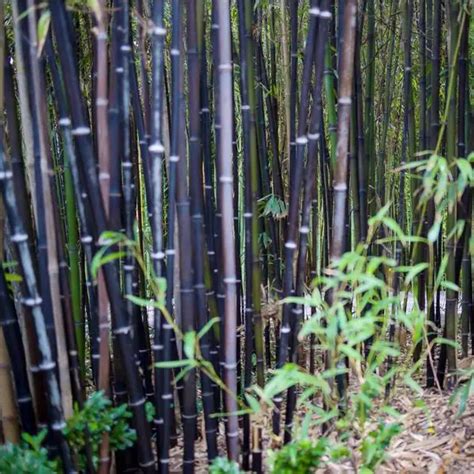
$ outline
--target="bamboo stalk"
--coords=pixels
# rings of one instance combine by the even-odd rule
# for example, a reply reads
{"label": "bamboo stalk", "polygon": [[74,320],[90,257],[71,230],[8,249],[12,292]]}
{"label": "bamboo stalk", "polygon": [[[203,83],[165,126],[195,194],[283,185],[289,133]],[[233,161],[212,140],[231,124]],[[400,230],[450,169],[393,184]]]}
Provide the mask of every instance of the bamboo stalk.
{"label": "bamboo stalk", "polygon": [[233,220],[234,216],[233,189],[233,182],[234,178],[232,164],[233,157],[232,90],[232,70],[230,6],[228,0],[220,0],[214,3],[218,28],[219,49],[217,58],[218,76],[217,107],[221,122],[220,137],[218,148],[219,174],[218,179],[218,196],[219,204],[222,214],[220,232],[222,243],[223,271],[222,276],[225,287],[224,318],[224,381],[230,392],[225,394],[225,406],[227,414],[227,441],[228,457],[237,462],[239,455],[238,422],[236,413],[237,409],[237,401],[231,393],[237,393],[236,360],[236,340],[235,336],[237,328],[236,267],[234,248]]}

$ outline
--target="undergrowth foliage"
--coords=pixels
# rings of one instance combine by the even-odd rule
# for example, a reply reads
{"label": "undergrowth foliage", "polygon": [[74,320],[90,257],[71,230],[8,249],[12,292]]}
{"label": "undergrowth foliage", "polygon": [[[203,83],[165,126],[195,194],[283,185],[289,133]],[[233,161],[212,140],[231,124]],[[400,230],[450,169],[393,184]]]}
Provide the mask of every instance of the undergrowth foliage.
{"label": "undergrowth foliage", "polygon": [[[73,414],[68,420],[63,432],[72,449],[78,466],[83,472],[88,466],[86,448],[90,446],[92,450],[91,457],[92,467],[97,469],[100,443],[104,432],[108,434],[111,449],[115,452],[123,450],[132,446],[136,440],[136,431],[131,428],[129,423],[132,416],[126,404],[114,407],[110,399],[106,398],[102,391],[92,393],[81,408],[76,406]],[[50,474],[61,472],[61,462],[55,459],[51,460],[44,444],[48,431],[45,429],[35,436],[26,433],[22,433],[22,443],[18,445],[8,443],[0,448],[0,473],[43,474]]]}

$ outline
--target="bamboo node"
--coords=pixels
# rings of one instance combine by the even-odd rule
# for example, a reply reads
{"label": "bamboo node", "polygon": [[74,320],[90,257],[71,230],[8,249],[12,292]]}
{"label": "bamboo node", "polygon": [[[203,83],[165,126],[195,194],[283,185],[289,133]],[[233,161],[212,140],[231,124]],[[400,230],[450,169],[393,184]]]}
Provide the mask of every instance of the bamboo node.
{"label": "bamboo node", "polygon": [[13,324],[17,322],[16,321],[15,319],[8,319],[0,322],[0,327],[8,326]]}
{"label": "bamboo node", "polygon": [[225,369],[230,370],[236,369],[238,365],[238,363],[234,362],[236,363],[224,363],[223,366]]}
{"label": "bamboo node", "polygon": [[222,63],[224,64],[219,64],[218,68],[222,71],[231,71],[232,69],[232,64],[230,63]]}
{"label": "bamboo node", "polygon": [[23,233],[15,233],[17,234],[13,234],[11,237],[12,242],[16,243],[25,242],[28,238],[27,234]]}
{"label": "bamboo node", "polygon": [[120,50],[124,52],[130,52],[131,50],[131,49],[130,45],[126,44],[122,45],[121,44]]}
{"label": "bamboo node", "polygon": [[285,243],[285,247],[289,249],[295,249],[297,248],[297,244],[293,241],[289,241]]}
{"label": "bamboo node", "polygon": [[230,277],[226,278],[223,278],[223,282],[226,284],[236,284],[238,282],[236,278],[234,277]]}
{"label": "bamboo node", "polygon": [[321,11],[319,16],[322,18],[328,19],[332,18],[332,13],[328,10],[324,10],[326,11]]}
{"label": "bamboo node", "polygon": [[343,96],[338,99],[338,103],[342,105],[351,105],[352,103],[352,98],[349,96]]}
{"label": "bamboo node", "polygon": [[45,362],[38,365],[38,370],[41,371],[45,371],[54,369],[56,367],[56,363],[53,361],[48,361],[50,362]]}
{"label": "bamboo node", "polygon": [[51,427],[54,431],[59,431],[63,430],[66,426],[66,423],[62,420],[58,422],[52,424]]}
{"label": "bamboo node", "polygon": [[310,230],[308,226],[301,226],[300,229],[300,233],[303,234],[308,234]]}
{"label": "bamboo node", "polygon": [[232,176],[220,176],[219,178],[219,182],[224,183],[233,183],[233,179]]}
{"label": "bamboo node", "polygon": [[177,155],[172,155],[169,157],[169,161],[171,162],[175,162],[175,163],[179,161],[180,159],[181,158]]}
{"label": "bamboo node", "polygon": [[162,153],[165,151],[164,147],[162,143],[157,141],[149,146],[148,149],[150,152],[155,153]]}
{"label": "bamboo node", "polygon": [[71,131],[71,132],[73,136],[83,136],[88,135],[91,133],[91,129],[89,127],[85,126],[79,126],[75,128]]}
{"label": "bamboo node", "polygon": [[320,9],[317,7],[312,7],[314,8],[310,8],[309,13],[310,15],[317,16],[320,14]]}
{"label": "bamboo node", "polygon": [[24,397],[20,397],[17,399],[18,403],[26,403],[32,401],[32,397],[30,396],[26,396]]}
{"label": "bamboo node", "polygon": [[146,402],[146,398],[144,397],[143,397],[137,401],[128,403],[130,406],[134,407],[142,405]]}
{"label": "bamboo node", "polygon": [[193,419],[197,418],[197,415],[195,414],[190,415],[184,414],[182,414],[182,418],[185,419]]}
{"label": "bamboo node", "polygon": [[314,140],[313,141],[319,140],[320,137],[320,133],[312,133],[308,134],[308,136],[309,141],[310,140]]}
{"label": "bamboo node", "polygon": [[180,50],[175,48],[172,48],[170,52],[171,56],[179,56],[180,54]]}
{"label": "bamboo node", "polygon": [[22,299],[21,302],[26,306],[30,307],[39,306],[42,302],[42,298],[38,296],[36,297],[27,297]]}
{"label": "bamboo node", "polygon": [[131,329],[132,329],[131,326],[125,326],[120,328],[119,328],[114,331],[114,334],[118,335],[121,334],[126,334],[130,333]]}
{"label": "bamboo node", "polygon": [[175,253],[175,249],[166,249],[165,254],[168,255],[175,255],[176,251]]}
{"label": "bamboo node", "polygon": [[60,118],[58,122],[60,126],[64,127],[68,127],[71,126],[71,121],[69,117],[62,117],[64,118]]}
{"label": "bamboo node", "polygon": [[10,179],[13,175],[14,174],[10,171],[0,171],[0,180]]}
{"label": "bamboo node", "polygon": [[152,34],[156,36],[165,36],[167,32],[166,28],[160,27],[154,27],[152,30]]}
{"label": "bamboo node", "polygon": [[153,260],[157,260],[164,259],[165,255],[165,253],[161,251],[157,251],[159,252],[155,252],[151,253],[151,257]]}

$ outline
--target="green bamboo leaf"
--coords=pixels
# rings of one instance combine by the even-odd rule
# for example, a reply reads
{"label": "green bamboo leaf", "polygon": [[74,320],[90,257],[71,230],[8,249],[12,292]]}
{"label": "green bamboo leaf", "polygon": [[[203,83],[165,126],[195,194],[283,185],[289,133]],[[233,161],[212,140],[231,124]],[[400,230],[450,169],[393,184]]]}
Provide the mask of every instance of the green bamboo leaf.
{"label": "green bamboo leaf", "polygon": [[161,310],[163,309],[163,304],[152,299],[148,299],[139,297],[134,295],[125,295],[126,300],[127,299],[138,306],[144,307],[146,308],[153,307],[158,309]]}
{"label": "green bamboo leaf", "polygon": [[91,265],[91,273],[94,279],[96,279],[99,268],[104,265],[111,262],[125,257],[127,252],[121,251],[117,251],[104,254],[109,249],[105,248],[101,248],[96,254],[93,258]]}
{"label": "green bamboo leaf", "polygon": [[440,232],[441,226],[441,220],[437,217],[434,222],[427,235],[428,240],[433,243],[437,241]]}
{"label": "green bamboo leaf", "polygon": [[20,275],[16,273],[11,273],[9,272],[4,274],[5,278],[6,281],[9,282],[14,283],[18,283],[23,281],[23,277]]}
{"label": "green bamboo leaf", "polygon": [[470,161],[461,158],[461,159],[456,160],[456,163],[462,175],[463,175],[467,182],[471,182],[473,179],[473,170],[472,165],[468,162]]}
{"label": "green bamboo leaf", "polygon": [[260,412],[261,408],[260,402],[253,396],[251,394],[247,393],[246,392],[245,397],[245,398],[249,407],[253,413],[257,413]]}
{"label": "green bamboo leaf", "polygon": [[392,231],[400,240],[400,241],[404,242],[406,237],[403,231],[400,226],[393,218],[386,216],[382,219],[382,223]]}
{"label": "green bamboo leaf", "polygon": [[194,331],[189,331],[184,334],[183,339],[183,350],[185,354],[188,359],[193,359],[195,358],[196,336],[196,332]]}
{"label": "green bamboo leaf", "polygon": [[454,348],[457,349],[460,347],[458,343],[455,341],[446,338],[440,337],[438,337],[434,339],[434,343],[437,344],[443,344]]}
{"label": "green bamboo leaf", "polygon": [[407,374],[404,378],[403,380],[405,384],[415,392],[420,394],[423,393],[423,390],[419,384],[412,378],[410,374]]}
{"label": "green bamboo leaf", "polygon": [[87,4],[89,8],[93,11],[97,18],[100,19],[101,17],[101,12],[99,2],[98,0],[87,0]]}
{"label": "green bamboo leaf", "polygon": [[428,268],[429,268],[429,264],[425,262],[421,262],[411,267],[406,276],[405,281],[407,285],[413,281],[416,276]]}
{"label": "green bamboo leaf", "polygon": [[440,285],[441,287],[446,289],[455,291],[456,292],[460,292],[461,290],[461,288],[457,285],[454,283],[447,280],[443,281],[442,281]]}
{"label": "green bamboo leaf", "polygon": [[37,30],[38,41],[37,52],[37,56],[40,57],[45,44],[49,29],[51,17],[49,9],[43,11],[38,21]]}
{"label": "green bamboo leaf", "polygon": [[355,361],[362,361],[362,357],[360,353],[360,352],[345,344],[344,344],[339,347],[340,352],[342,353],[351,359]]}
{"label": "green bamboo leaf", "polygon": [[215,317],[210,320],[203,326],[199,332],[198,331],[197,338],[198,340],[202,338],[212,327],[212,326],[220,321],[220,319],[219,317]]}
{"label": "green bamboo leaf", "polygon": [[153,365],[158,368],[172,369],[175,368],[187,367],[191,365],[194,367],[195,365],[194,361],[189,359],[188,359],[183,360],[168,361],[158,362]]}

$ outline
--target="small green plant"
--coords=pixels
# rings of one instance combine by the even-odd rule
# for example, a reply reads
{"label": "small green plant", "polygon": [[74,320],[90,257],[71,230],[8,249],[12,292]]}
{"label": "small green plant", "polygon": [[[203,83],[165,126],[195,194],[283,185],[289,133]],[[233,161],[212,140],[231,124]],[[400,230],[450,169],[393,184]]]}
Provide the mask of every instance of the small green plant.
{"label": "small green plant", "polygon": [[88,443],[92,448],[93,464],[97,466],[98,460],[99,449],[103,434],[108,432],[110,447],[112,451],[123,450],[132,446],[136,439],[136,432],[129,425],[128,421],[132,416],[125,403],[116,407],[112,407],[112,402],[104,396],[103,392],[99,391],[92,394],[87,400],[82,409],[75,407],[73,416],[68,419],[64,433],[72,448],[77,458],[80,469],[85,466],[85,462],[84,449]]}
{"label": "small green plant", "polygon": [[320,465],[322,457],[327,453],[328,447],[328,442],[326,438],[320,438],[316,443],[308,439],[303,439],[289,443],[280,450],[272,454],[270,463],[271,471],[276,474],[308,474],[314,472]]}
{"label": "small green plant", "polygon": [[48,459],[48,453],[46,448],[41,446],[47,434],[47,430],[45,429],[38,434],[34,436],[27,433],[22,433],[22,442],[16,445],[9,443],[0,447],[0,472],[7,474],[54,474],[58,472],[58,465],[57,461]]}
{"label": "small green plant", "polygon": [[470,368],[458,371],[459,385],[449,400],[451,405],[458,403],[458,407],[457,416],[461,416],[465,411],[469,400],[474,394],[474,368],[470,367]]}
{"label": "small green plant", "polygon": [[376,467],[385,459],[385,452],[394,437],[398,435],[401,431],[401,425],[397,423],[386,424],[380,421],[377,428],[370,432],[363,441],[361,446],[362,460],[363,463],[360,472],[362,474],[367,474],[375,472]]}
{"label": "small green plant", "polygon": [[236,462],[232,461],[227,458],[223,457],[218,457],[214,459],[209,468],[209,474],[239,474],[242,472],[239,468],[238,464]]}

